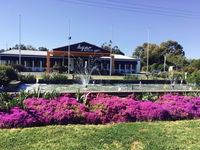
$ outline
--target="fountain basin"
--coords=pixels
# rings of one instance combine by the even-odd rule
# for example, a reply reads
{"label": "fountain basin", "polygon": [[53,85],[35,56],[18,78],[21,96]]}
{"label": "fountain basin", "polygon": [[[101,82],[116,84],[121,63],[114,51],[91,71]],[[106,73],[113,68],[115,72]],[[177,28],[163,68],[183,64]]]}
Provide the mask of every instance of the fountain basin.
{"label": "fountain basin", "polygon": [[44,92],[48,92],[55,91],[60,93],[69,92],[75,92],[79,90],[82,91],[135,91],[160,90],[168,90],[166,91],[173,90],[191,90],[194,88],[192,87],[187,85],[183,85],[177,84],[173,85],[173,86],[169,84],[88,84],[87,87],[84,86],[80,84],[21,84],[17,90],[16,92],[17,92],[21,90],[30,91],[30,92],[35,91],[33,90],[39,88]]}

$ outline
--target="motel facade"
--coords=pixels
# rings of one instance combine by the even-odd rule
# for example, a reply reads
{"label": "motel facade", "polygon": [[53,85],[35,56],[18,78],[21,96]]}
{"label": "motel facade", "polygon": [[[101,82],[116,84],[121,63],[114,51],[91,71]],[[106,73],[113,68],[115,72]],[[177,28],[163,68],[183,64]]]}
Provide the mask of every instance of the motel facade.
{"label": "motel facade", "polygon": [[53,71],[53,65],[67,66],[70,73],[75,73],[82,68],[90,65],[90,67],[95,66],[101,74],[110,74],[108,73],[116,74],[125,74],[140,73],[140,59],[132,57],[121,55],[115,54],[111,54],[110,51],[104,49],[95,45],[85,42],[81,42],[79,43],[73,44],[56,48],[51,51],[44,51],[22,50],[8,50],[0,53],[0,64],[5,65],[20,64],[20,60],[22,65],[25,67],[26,71],[41,72],[49,72]]}

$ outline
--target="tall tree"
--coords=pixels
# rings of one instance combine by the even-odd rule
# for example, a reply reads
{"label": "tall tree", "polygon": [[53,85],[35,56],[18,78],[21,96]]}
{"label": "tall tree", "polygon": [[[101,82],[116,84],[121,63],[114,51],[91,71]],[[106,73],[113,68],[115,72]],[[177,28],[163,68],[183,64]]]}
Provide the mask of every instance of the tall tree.
{"label": "tall tree", "polygon": [[48,51],[48,49],[44,47],[39,47],[38,50],[41,51]]}
{"label": "tall tree", "polygon": [[26,48],[28,50],[38,50],[35,48],[31,45],[27,45]]}
{"label": "tall tree", "polygon": [[158,69],[157,68],[157,67],[160,62],[161,61],[159,55],[158,57],[157,53],[159,50],[159,46],[155,45],[157,44],[151,44],[145,43],[141,46],[138,46],[133,53],[133,56],[136,57],[140,58],[142,67],[143,72],[144,71],[146,71],[147,61],[147,51],[148,53],[148,58],[150,70]]}
{"label": "tall tree", "polygon": [[118,46],[113,46],[112,48],[112,42],[110,39],[109,43],[106,43],[106,42],[102,44],[101,48],[111,51],[112,54],[116,54],[125,55],[119,48]]}
{"label": "tall tree", "polygon": [[141,61],[142,69],[143,70],[145,71],[147,63],[147,48],[148,50],[149,57],[148,62],[149,60],[149,65],[150,71],[157,70],[158,70],[162,71],[164,68],[164,58],[166,58],[166,64],[167,64],[166,68],[167,70],[167,66],[173,66],[177,69],[180,69],[187,65],[187,61],[184,55],[185,55],[185,53],[182,46],[177,42],[175,41],[170,41],[172,40],[165,42],[163,42],[159,45],[161,46],[159,46],[155,44],[149,44],[149,47],[148,45],[148,43],[144,43],[142,46],[138,46],[133,53],[133,57],[134,56],[140,57]]}
{"label": "tall tree", "polygon": [[160,48],[162,52],[162,54],[170,54],[184,56],[185,54],[185,53],[182,46],[176,41],[168,40],[170,41],[163,42],[160,44]]}
{"label": "tall tree", "polygon": [[16,44],[15,46],[10,49],[19,49],[19,46],[21,50],[26,50],[27,49],[25,45],[23,44],[18,45],[20,44]]}

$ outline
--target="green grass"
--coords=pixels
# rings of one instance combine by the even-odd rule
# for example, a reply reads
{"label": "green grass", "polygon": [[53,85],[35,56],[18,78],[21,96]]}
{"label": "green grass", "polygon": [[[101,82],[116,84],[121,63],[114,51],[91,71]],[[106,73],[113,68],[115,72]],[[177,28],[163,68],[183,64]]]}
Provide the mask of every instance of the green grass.
{"label": "green grass", "polygon": [[0,149],[3,150],[28,150],[32,149],[39,150],[44,150],[48,149],[57,150],[120,150],[138,150],[142,149],[149,150],[189,150],[196,150],[200,149],[200,120],[192,120],[188,121],[161,122],[148,122],[126,123],[117,124],[101,125],[78,125],[56,126],[36,127],[32,128],[16,129],[0,129]]}

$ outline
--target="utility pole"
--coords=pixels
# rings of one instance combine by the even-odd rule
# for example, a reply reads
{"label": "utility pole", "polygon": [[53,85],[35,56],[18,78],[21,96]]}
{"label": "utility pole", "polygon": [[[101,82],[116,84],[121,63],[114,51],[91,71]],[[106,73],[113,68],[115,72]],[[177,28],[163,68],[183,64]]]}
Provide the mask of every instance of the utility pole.
{"label": "utility pole", "polygon": [[68,74],[70,74],[70,67],[71,69],[70,62],[70,42],[71,38],[70,31],[70,19],[69,21],[69,29],[68,42]]}
{"label": "utility pole", "polygon": [[112,73],[112,56],[111,58],[112,52],[112,41],[110,39],[110,74],[109,74],[111,77]]}
{"label": "utility pole", "polygon": [[19,15],[19,44],[18,48],[19,52],[19,65],[21,65],[21,15]]}
{"label": "utility pole", "polygon": [[150,37],[150,33],[148,28],[147,33],[148,31],[148,37],[147,50],[147,66],[146,71],[148,75],[149,69],[149,49]]}
{"label": "utility pole", "polygon": [[113,33],[113,24],[111,27],[111,40],[109,41],[110,43],[110,74],[109,74],[111,77],[112,73],[112,68],[113,70],[112,65],[112,56],[111,58],[112,52],[112,47]]}

